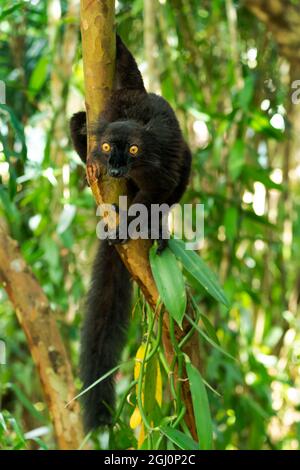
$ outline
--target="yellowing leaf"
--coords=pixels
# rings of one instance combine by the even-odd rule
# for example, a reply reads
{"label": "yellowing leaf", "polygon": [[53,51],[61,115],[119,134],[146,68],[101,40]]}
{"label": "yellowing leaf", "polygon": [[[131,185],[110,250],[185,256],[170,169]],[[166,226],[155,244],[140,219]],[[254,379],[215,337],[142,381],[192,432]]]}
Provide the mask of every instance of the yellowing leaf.
{"label": "yellowing leaf", "polygon": [[156,389],[155,396],[157,403],[161,406],[162,404],[162,379],[160,367],[160,366],[157,360],[157,370]]}
{"label": "yellowing leaf", "polygon": [[130,423],[129,422],[131,429],[136,429],[141,422],[142,420],[140,412],[138,407],[136,407],[132,415],[131,414]]}
{"label": "yellowing leaf", "polygon": [[[150,417],[155,409],[162,404],[162,377],[159,363],[156,357],[152,357],[148,362],[144,364],[144,373],[140,393],[141,393],[142,409],[145,415]],[[136,430],[138,438],[138,448],[141,448],[147,435],[143,421],[140,408],[137,404],[130,418],[130,427]],[[146,350],[146,345],[144,342],[138,349],[135,356],[134,377],[136,381],[140,381],[141,368],[142,362],[145,358]],[[136,389],[136,393],[139,393],[139,387],[137,384]],[[151,426],[155,425],[154,421],[151,420]]]}
{"label": "yellowing leaf", "polygon": [[134,375],[134,379],[137,380],[138,380],[140,373],[141,366],[141,362],[144,359],[146,350],[146,345],[144,342],[139,348],[136,354],[135,360]]}
{"label": "yellowing leaf", "polygon": [[140,433],[138,439],[138,448],[142,448],[141,447],[145,439],[145,429],[143,424],[141,424],[141,428]]}

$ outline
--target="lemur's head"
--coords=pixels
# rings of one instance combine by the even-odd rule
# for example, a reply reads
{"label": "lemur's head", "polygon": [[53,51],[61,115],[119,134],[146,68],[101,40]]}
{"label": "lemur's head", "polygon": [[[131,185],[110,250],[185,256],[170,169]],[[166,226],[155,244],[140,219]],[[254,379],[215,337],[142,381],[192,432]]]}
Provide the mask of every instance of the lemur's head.
{"label": "lemur's head", "polygon": [[156,145],[150,133],[144,125],[132,120],[118,121],[111,123],[103,123],[96,131],[98,146],[92,155],[96,159],[100,159],[101,163],[106,167],[109,175],[116,178],[125,177],[129,177],[135,172],[146,165],[157,167],[159,160],[155,158],[156,153],[159,149],[155,149]]}

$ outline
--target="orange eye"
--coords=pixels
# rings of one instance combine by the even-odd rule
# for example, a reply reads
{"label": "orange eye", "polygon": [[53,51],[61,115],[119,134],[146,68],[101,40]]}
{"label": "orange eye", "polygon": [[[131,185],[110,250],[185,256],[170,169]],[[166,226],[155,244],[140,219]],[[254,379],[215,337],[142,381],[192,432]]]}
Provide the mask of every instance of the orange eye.
{"label": "orange eye", "polygon": [[109,143],[106,142],[102,144],[102,150],[105,152],[109,152],[111,149],[111,147]]}
{"label": "orange eye", "polygon": [[138,153],[138,149],[139,150],[137,145],[131,145],[129,149],[130,154],[132,155],[136,155]]}

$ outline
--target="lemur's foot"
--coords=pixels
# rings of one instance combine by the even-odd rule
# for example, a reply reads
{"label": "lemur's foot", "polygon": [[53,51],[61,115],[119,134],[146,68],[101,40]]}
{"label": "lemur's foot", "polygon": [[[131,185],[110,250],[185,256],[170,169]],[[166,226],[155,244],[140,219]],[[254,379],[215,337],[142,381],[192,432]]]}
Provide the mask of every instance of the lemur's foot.
{"label": "lemur's foot", "polygon": [[87,165],[87,174],[88,180],[90,184],[92,183],[100,177],[100,165],[95,162],[89,162]]}
{"label": "lemur's foot", "polygon": [[167,248],[168,244],[168,239],[165,239],[161,238],[157,240],[157,245],[158,245],[156,250],[156,254],[158,255],[162,254],[163,251]]}
{"label": "lemur's foot", "polygon": [[159,255],[163,252],[168,245],[169,237],[169,233],[167,230],[163,230],[162,226],[160,226],[158,231],[158,235],[157,232],[153,238],[152,239],[151,228],[148,231],[148,238],[154,242],[157,241],[157,245],[156,254]]}
{"label": "lemur's foot", "polygon": [[127,235],[126,237],[126,234],[120,232],[119,226],[117,226],[115,230],[111,231],[108,231],[107,235],[108,243],[111,245],[116,245],[123,244],[127,243],[129,239]]}

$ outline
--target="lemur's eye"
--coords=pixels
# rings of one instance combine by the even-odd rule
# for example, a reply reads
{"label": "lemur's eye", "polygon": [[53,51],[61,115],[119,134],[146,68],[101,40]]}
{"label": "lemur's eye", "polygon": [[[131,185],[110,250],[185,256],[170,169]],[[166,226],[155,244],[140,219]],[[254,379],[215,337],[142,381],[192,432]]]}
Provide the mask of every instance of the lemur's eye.
{"label": "lemur's eye", "polygon": [[131,145],[129,149],[130,154],[132,155],[136,155],[138,153],[138,149],[139,150],[137,145]]}
{"label": "lemur's eye", "polygon": [[102,144],[102,150],[107,153],[108,152],[111,150],[111,147],[109,143],[105,142]]}

